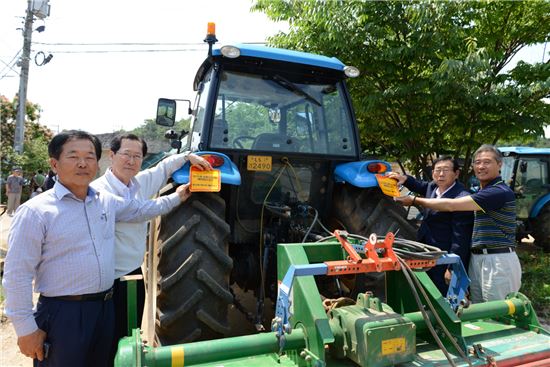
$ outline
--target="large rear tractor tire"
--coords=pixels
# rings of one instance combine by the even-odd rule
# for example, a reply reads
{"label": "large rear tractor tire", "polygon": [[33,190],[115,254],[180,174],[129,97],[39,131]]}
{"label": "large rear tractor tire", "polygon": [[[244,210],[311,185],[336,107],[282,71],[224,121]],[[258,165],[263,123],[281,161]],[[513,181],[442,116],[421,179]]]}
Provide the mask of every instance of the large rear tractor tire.
{"label": "large rear tractor tire", "polygon": [[535,239],[535,245],[542,248],[546,252],[550,252],[550,204],[547,204],[541,211],[533,224],[533,236]]}
{"label": "large rear tractor tire", "polygon": [[219,195],[208,193],[195,193],[186,203],[162,218],[159,229],[159,250],[156,335],[161,345],[169,345],[218,338],[229,332],[227,317],[229,304],[233,303],[233,297],[229,289],[229,276],[233,266],[233,261],[228,255],[227,238],[231,228],[225,221],[225,202]]}
{"label": "large rear tractor tire", "polygon": [[380,237],[385,236],[387,232],[392,232],[398,237],[409,239],[415,239],[417,228],[408,222],[406,218],[406,210],[391,198],[385,195],[377,188],[363,189],[347,185],[342,185],[336,189],[333,203],[334,211],[334,217],[343,227],[348,232],[368,237],[371,233],[375,233]]}

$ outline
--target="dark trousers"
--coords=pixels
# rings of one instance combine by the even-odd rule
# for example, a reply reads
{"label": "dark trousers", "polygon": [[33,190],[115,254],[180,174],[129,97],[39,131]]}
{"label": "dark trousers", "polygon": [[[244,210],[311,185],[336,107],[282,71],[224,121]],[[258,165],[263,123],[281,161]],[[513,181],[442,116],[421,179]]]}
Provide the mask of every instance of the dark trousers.
{"label": "dark trousers", "polygon": [[444,277],[446,271],[449,265],[439,265],[434,267],[427,271],[428,276],[429,276],[444,298],[446,298],[449,285],[446,284]]}
{"label": "dark trousers", "polygon": [[[127,282],[116,278],[113,289],[114,290],[113,297],[115,313],[115,337],[111,349],[111,360],[114,361],[118,346],[118,341],[122,338],[128,335],[128,325],[127,318],[128,320],[127,306],[128,302],[127,295]],[[141,328],[141,323],[143,314],[145,299],[145,289],[143,280],[138,280],[136,285],[137,287],[137,327]],[[141,267],[127,274],[130,275],[142,275]]]}
{"label": "dark trousers", "polygon": [[82,301],[69,301],[41,296],[38,301],[35,319],[39,328],[47,333],[46,341],[51,345],[48,358],[40,362],[36,358],[33,362],[34,366],[55,367],[80,366],[85,367],[109,366],[111,362],[109,358],[114,334],[114,309],[112,300]]}

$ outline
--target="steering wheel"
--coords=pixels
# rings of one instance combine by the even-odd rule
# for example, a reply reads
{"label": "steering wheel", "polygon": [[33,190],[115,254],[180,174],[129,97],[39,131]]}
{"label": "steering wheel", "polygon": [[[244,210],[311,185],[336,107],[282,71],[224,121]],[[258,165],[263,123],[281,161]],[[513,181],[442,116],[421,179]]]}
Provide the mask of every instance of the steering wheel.
{"label": "steering wheel", "polygon": [[243,144],[242,141],[243,140],[255,140],[255,137],[251,136],[238,136],[240,137],[236,137],[233,141],[233,145],[235,148],[242,149],[246,149]]}

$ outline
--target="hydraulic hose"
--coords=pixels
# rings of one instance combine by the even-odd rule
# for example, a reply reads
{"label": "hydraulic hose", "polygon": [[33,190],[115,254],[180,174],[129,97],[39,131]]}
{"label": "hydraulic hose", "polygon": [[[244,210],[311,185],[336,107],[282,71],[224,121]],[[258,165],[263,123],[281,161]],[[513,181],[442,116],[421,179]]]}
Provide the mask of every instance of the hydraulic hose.
{"label": "hydraulic hose", "polygon": [[[434,329],[429,317],[424,308],[421,301],[418,293],[415,287],[411,278],[412,271],[406,265],[405,261],[398,257],[402,267],[402,271],[410,287],[413,294],[415,300],[423,318],[425,323],[438,346],[443,352],[448,361],[451,366],[455,367],[457,366],[452,359],[452,358]],[[411,274],[408,273],[411,272]]]}
{"label": "hydraulic hose", "polygon": [[458,352],[463,359],[471,366],[471,364],[465,353],[448,330],[439,316],[434,307],[423,287],[418,280],[414,275],[409,267],[406,262],[400,259],[402,266],[406,267],[408,273],[413,275],[411,278],[416,286],[421,292],[429,308],[436,320],[436,321],[447,337],[448,339]]}

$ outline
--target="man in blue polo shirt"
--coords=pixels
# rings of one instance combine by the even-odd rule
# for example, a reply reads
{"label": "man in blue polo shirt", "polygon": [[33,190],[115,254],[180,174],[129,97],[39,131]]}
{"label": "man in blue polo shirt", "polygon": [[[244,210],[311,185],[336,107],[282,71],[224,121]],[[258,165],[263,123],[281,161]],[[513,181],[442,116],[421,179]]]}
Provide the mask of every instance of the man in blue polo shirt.
{"label": "man in blue polo shirt", "polygon": [[441,211],[475,211],[475,216],[471,250],[472,254],[468,272],[471,280],[470,289],[470,295],[472,302],[476,303],[504,299],[508,293],[518,291],[521,284],[521,266],[515,251],[515,233],[516,229],[515,214],[515,196],[513,192],[502,180],[500,176],[500,171],[502,164],[502,156],[499,150],[491,145],[482,145],[474,154],[474,160],[473,164],[474,172],[480,183],[481,190],[473,195],[454,199],[437,199],[415,198],[409,196],[395,199],[406,206],[418,204],[424,207]]}

